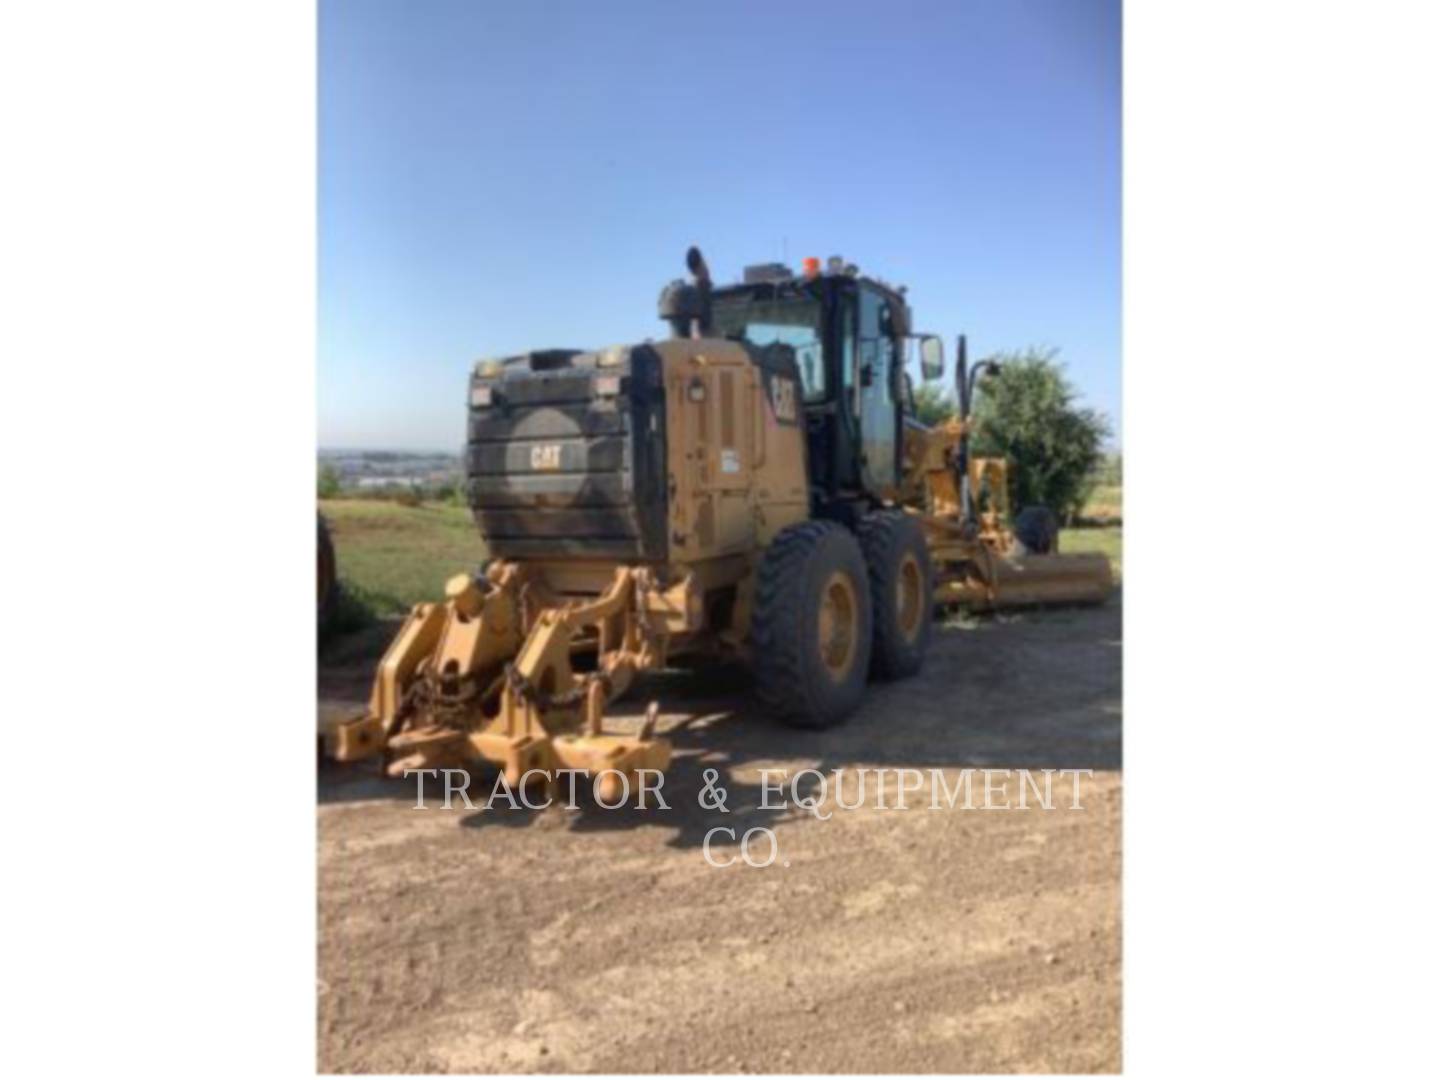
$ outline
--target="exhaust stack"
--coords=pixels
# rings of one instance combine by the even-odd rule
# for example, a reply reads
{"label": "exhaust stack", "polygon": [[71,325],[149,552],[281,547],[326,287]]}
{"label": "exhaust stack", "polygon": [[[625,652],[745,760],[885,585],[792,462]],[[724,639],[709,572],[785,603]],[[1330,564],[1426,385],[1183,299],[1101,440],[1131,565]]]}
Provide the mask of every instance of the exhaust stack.
{"label": "exhaust stack", "polygon": [[712,281],[706,262],[698,247],[692,246],[687,250],[686,265],[694,280],[691,284],[677,278],[663,289],[658,302],[659,316],[670,324],[673,338],[703,338],[711,333],[711,299]]}

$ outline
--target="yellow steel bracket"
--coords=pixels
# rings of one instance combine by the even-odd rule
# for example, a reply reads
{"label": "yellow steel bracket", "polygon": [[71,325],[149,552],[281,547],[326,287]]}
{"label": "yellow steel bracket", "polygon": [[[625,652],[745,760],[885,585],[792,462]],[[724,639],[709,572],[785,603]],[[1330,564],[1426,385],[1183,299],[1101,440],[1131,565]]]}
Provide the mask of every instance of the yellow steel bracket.
{"label": "yellow steel bracket", "polygon": [[[558,769],[575,769],[603,777],[596,793],[610,801],[637,785],[639,770],[665,770],[671,758],[670,743],[654,735],[656,709],[652,708],[636,735],[607,735],[602,728],[605,706],[625,691],[637,673],[665,663],[668,620],[689,618],[691,584],[684,582],[664,590],[647,570],[619,566],[604,592],[590,600],[563,599],[528,568],[502,562],[491,569],[483,583],[461,574],[447,584],[445,603],[416,605],[379,664],[367,713],[337,726],[326,739],[332,755],[347,762],[383,752],[391,776],[411,769],[483,759],[500,765],[511,785],[519,785],[538,771],[552,778]],[[577,676],[570,660],[575,649],[595,648],[596,670]]]}
{"label": "yellow steel bracket", "polygon": [[[626,690],[635,673],[664,663],[663,636],[650,629],[641,586],[649,584],[643,571],[619,567],[608,589],[593,601],[543,609],[508,671],[498,716],[469,739],[478,755],[503,765],[508,783],[519,784],[527,773],[571,769],[605,775],[600,797],[613,799],[637,781],[640,769],[665,770],[672,756],[669,741],[653,736],[653,716],[635,737],[603,734],[603,707]],[[597,631],[598,671],[577,679],[569,661],[575,634],[592,626]]]}

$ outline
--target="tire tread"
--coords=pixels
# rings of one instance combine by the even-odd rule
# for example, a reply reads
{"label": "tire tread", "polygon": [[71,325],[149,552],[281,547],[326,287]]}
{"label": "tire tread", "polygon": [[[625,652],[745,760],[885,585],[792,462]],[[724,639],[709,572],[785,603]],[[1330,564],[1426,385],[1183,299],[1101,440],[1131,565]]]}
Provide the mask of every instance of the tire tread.
{"label": "tire tread", "polygon": [[[871,675],[882,680],[893,680],[914,674],[922,664],[930,633],[929,624],[933,596],[928,551],[920,528],[909,515],[897,510],[881,510],[868,515],[859,523],[858,536],[866,563],[872,601],[874,636],[871,657]],[[922,617],[928,621],[922,628],[917,649],[906,644],[881,603],[888,603],[894,584],[891,576],[897,569],[906,540],[917,544],[917,554],[926,582],[927,601]]]}
{"label": "tire tread", "polygon": [[[758,570],[751,629],[756,693],[762,707],[781,721],[796,727],[826,728],[839,719],[828,715],[816,698],[807,672],[802,619],[806,613],[803,598],[807,563],[826,538],[835,533],[848,534],[844,527],[834,522],[816,519],[799,523],[781,532],[764,552]],[[856,583],[864,589],[866,581]]]}

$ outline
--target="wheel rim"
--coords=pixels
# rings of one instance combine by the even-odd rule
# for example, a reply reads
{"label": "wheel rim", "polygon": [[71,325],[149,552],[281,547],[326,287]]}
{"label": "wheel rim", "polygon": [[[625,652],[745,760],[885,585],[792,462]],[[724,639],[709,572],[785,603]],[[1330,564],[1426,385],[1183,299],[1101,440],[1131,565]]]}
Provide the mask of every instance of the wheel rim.
{"label": "wheel rim", "polygon": [[901,561],[896,588],[896,618],[901,635],[908,642],[913,642],[918,638],[922,624],[923,610],[923,575],[918,561],[913,554],[907,553]]}
{"label": "wheel rim", "polygon": [[858,622],[859,610],[855,587],[846,574],[837,571],[826,580],[821,596],[818,616],[819,646],[822,662],[829,676],[836,682],[843,681],[852,668],[858,643]]}

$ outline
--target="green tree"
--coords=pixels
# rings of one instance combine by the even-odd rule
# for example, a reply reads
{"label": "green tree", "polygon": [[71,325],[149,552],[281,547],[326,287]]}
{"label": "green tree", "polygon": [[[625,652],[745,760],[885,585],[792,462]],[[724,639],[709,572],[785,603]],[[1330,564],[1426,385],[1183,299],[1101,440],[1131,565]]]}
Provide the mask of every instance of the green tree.
{"label": "green tree", "polygon": [[1108,419],[1101,412],[1077,405],[1075,391],[1055,358],[1059,350],[1030,348],[1019,352],[998,354],[989,358],[1000,364],[1000,372],[980,381],[972,407],[976,428],[971,447],[976,455],[1005,457],[1010,463],[1011,505],[1017,511],[1029,505],[1046,505],[1063,520],[1070,520],[1080,511],[1094,485],[1096,470],[1103,458],[1103,447],[1112,430]]}
{"label": "green tree", "polygon": [[319,470],[317,485],[317,493],[320,498],[333,498],[340,494],[341,488],[341,480],[338,472],[333,465],[325,464]]}
{"label": "green tree", "polygon": [[929,426],[935,426],[956,415],[958,410],[953,393],[934,383],[923,383],[914,390],[915,417],[921,422]]}
{"label": "green tree", "polygon": [[1109,456],[1102,472],[1105,483],[1116,487],[1123,487],[1123,453],[1117,452]]}

